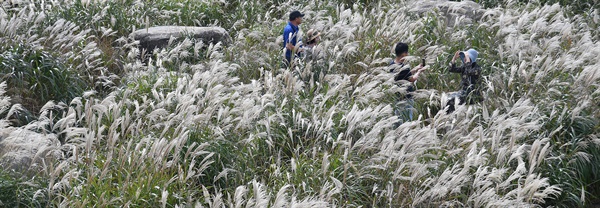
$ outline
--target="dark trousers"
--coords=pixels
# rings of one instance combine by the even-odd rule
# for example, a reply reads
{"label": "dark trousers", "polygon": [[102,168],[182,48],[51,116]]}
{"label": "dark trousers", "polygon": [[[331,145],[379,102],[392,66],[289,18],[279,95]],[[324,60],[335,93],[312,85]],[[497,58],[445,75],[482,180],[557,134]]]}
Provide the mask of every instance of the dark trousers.
{"label": "dark trousers", "polygon": [[288,68],[292,65],[290,64],[291,62],[291,57],[285,56],[285,59],[283,60],[281,64],[281,68]]}
{"label": "dark trousers", "polygon": [[461,105],[465,103],[466,99],[467,96],[465,91],[462,90],[457,92],[452,92],[448,94],[447,105],[445,105],[449,108],[445,111],[448,113],[450,113],[454,111],[455,109],[455,105],[457,105],[456,101],[458,100],[458,105]]}
{"label": "dark trousers", "polygon": [[466,90],[461,90],[456,92],[452,92],[448,94],[447,104],[448,108],[445,112],[450,113],[455,110],[456,100],[458,100],[458,105],[467,104],[474,104],[482,101],[483,99],[481,95],[481,94],[476,91],[471,91],[469,94]]}

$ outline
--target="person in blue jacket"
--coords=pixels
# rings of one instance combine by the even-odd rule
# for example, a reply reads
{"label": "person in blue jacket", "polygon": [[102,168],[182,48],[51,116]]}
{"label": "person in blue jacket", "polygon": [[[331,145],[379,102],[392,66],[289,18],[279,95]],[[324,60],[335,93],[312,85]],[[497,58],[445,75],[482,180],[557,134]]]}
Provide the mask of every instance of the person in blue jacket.
{"label": "person in blue jacket", "polygon": [[300,42],[299,33],[300,28],[299,27],[303,20],[304,14],[298,11],[292,11],[289,16],[289,22],[285,27],[283,31],[283,46],[285,49],[285,53],[286,65],[290,66],[289,65],[292,61],[294,57],[296,57],[301,50],[300,46],[297,44]]}

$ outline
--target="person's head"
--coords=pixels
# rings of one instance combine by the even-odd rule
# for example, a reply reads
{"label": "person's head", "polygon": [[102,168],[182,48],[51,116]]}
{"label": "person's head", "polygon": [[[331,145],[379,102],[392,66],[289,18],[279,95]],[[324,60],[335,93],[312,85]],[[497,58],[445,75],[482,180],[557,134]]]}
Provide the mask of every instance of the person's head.
{"label": "person's head", "polygon": [[291,12],[289,16],[289,21],[293,24],[297,26],[301,24],[302,23],[302,19],[304,15],[300,12],[296,10],[296,11]]}
{"label": "person's head", "polygon": [[307,33],[307,44],[309,45],[316,44],[320,41],[320,37],[321,33],[318,31],[314,29],[310,29]]}
{"label": "person's head", "polygon": [[409,49],[407,44],[402,42],[400,42],[396,44],[395,49],[395,54],[397,58],[402,58],[406,56],[408,56],[408,49]]}
{"label": "person's head", "polygon": [[474,49],[469,49],[469,50],[462,52],[459,53],[459,56],[462,62],[465,63],[472,63],[476,62],[476,60],[478,56],[478,52]]}

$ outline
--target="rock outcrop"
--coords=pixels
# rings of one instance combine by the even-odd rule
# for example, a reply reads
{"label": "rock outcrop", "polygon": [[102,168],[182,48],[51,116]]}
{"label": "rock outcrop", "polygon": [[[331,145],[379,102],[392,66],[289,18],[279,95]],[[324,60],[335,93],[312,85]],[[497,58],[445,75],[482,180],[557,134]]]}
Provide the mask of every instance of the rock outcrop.
{"label": "rock outcrop", "polygon": [[457,23],[457,19],[460,19],[462,23],[473,23],[479,21],[483,16],[486,10],[482,6],[475,2],[471,1],[464,1],[458,2],[443,0],[425,0],[423,1],[415,1],[410,11],[419,15],[424,15],[430,12],[439,11],[445,17],[447,26],[450,27],[458,26]]}
{"label": "rock outcrop", "polygon": [[168,45],[169,40],[172,38],[179,39],[189,37],[199,40],[201,40],[206,43],[211,43],[215,44],[222,41],[222,44],[227,45],[231,43],[231,38],[226,30],[220,27],[199,27],[177,26],[158,26],[156,27],[152,27],[145,29],[141,29],[136,31],[131,34],[134,39],[140,41],[141,48],[147,51],[151,51],[157,48],[162,48]]}
{"label": "rock outcrop", "polygon": [[57,159],[61,154],[60,147],[60,143],[55,134],[43,134],[20,128],[11,127],[0,130],[0,168],[7,170],[14,170],[20,172],[26,171],[33,167],[40,165],[43,160],[51,162],[47,160]]}

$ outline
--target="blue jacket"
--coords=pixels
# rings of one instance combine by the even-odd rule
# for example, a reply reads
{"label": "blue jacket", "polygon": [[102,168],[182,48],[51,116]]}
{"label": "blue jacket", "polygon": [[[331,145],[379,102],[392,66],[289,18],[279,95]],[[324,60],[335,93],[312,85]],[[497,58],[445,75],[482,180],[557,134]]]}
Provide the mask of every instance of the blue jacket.
{"label": "blue jacket", "polygon": [[[283,43],[283,47],[285,48],[287,43],[291,43],[292,45],[296,46],[296,45],[298,41],[298,37],[299,27],[294,25],[290,22],[288,22],[283,31],[283,38],[284,42]],[[290,58],[291,56],[291,50],[286,49],[286,53],[285,54],[286,58]],[[291,40],[290,38],[291,35]]]}

